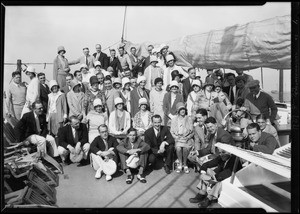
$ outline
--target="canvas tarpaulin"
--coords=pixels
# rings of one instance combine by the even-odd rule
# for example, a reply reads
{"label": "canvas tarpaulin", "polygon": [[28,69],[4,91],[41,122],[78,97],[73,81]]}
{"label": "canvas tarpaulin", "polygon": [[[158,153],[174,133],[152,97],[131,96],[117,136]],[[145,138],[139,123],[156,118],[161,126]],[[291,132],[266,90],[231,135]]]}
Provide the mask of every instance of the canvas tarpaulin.
{"label": "canvas tarpaulin", "polygon": [[[205,33],[184,36],[174,40],[166,42],[170,49],[175,55],[177,59],[176,64],[185,68],[190,67],[196,67],[204,69],[211,69],[222,68],[248,70],[260,67],[266,67],[276,69],[291,69],[291,16],[281,16],[257,22],[252,22],[242,25],[234,25],[221,30],[215,30]],[[146,42],[139,44],[134,44],[127,41],[125,48],[129,53],[131,45],[136,47],[139,55],[147,56],[147,46],[152,43]],[[160,44],[154,44],[155,47],[159,47]]]}

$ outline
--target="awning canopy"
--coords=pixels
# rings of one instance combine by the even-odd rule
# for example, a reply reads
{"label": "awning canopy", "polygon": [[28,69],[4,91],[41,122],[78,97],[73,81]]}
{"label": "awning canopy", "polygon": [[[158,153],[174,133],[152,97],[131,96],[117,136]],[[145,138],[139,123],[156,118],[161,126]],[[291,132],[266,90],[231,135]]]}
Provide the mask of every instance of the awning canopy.
{"label": "awning canopy", "polygon": [[[244,25],[234,25],[221,30],[215,30],[205,33],[189,35],[170,41],[166,42],[170,50],[174,53],[178,60],[176,64],[185,67],[196,67],[204,69],[228,68],[234,70],[248,70],[260,67],[266,67],[276,69],[291,69],[291,18],[288,14],[287,16],[277,17],[257,22],[251,22]],[[136,47],[139,55],[147,56],[147,47],[151,42],[145,42],[141,44],[134,44],[130,42],[126,42],[125,48],[129,52],[132,45]],[[160,44],[154,44],[155,47],[159,47]]]}

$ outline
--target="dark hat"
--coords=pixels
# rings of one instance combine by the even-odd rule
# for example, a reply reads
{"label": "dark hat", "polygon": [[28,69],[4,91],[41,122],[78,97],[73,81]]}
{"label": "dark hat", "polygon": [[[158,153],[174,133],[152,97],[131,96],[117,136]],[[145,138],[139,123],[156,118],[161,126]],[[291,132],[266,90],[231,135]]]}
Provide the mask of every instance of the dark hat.
{"label": "dark hat", "polygon": [[184,76],[178,72],[180,71],[176,70],[174,70],[171,72],[171,76],[173,80],[176,76],[179,76],[181,78]]}
{"label": "dark hat", "polygon": [[176,109],[178,114],[181,109],[185,109],[187,112],[187,110],[184,103],[182,102],[180,102],[176,104]]}
{"label": "dark hat", "polygon": [[209,85],[215,86],[214,85],[214,79],[210,77],[209,76],[206,80],[206,81],[203,86],[203,88],[204,88]]}
{"label": "dark hat", "polygon": [[99,83],[99,82],[96,76],[91,76],[89,82],[90,80],[90,84],[91,86],[95,83]]}
{"label": "dark hat", "polygon": [[154,80],[154,84],[155,86],[158,82],[162,82],[163,84],[163,79],[159,77]]}
{"label": "dark hat", "polygon": [[240,75],[241,76],[237,76],[235,79],[235,82],[237,82],[241,80],[245,83],[246,82],[246,78],[244,76]]}

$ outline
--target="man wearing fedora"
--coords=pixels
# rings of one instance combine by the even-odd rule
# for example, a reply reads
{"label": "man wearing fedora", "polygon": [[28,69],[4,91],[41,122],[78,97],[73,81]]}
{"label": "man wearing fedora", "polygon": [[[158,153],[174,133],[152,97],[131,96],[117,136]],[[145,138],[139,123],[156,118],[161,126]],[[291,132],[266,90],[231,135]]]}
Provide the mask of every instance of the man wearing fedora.
{"label": "man wearing fedora", "polygon": [[88,151],[89,153],[90,145],[88,141],[88,131],[86,125],[82,123],[80,123],[80,120],[74,115],[69,118],[70,122],[70,124],[68,124],[58,129],[58,152],[62,159],[63,163],[68,164],[71,162],[67,159],[70,154],[74,157],[74,156],[79,155],[81,154],[83,159],[80,162],[78,166],[83,166],[89,164]]}
{"label": "man wearing fedora", "polygon": [[37,77],[36,76],[35,68],[31,67],[33,66],[28,66],[26,69],[25,74],[30,77],[30,82],[27,87],[26,100],[26,102],[24,106],[21,114],[21,118],[26,113],[31,111],[31,107],[34,102],[39,101],[40,97],[40,83]]}
{"label": "man wearing fedora", "polygon": [[174,148],[174,144],[175,142],[167,126],[162,126],[162,119],[160,115],[157,114],[152,116],[152,121],[153,127],[150,128],[145,131],[144,135],[145,141],[150,147],[148,160],[152,167],[154,168],[156,163],[158,159],[163,159],[164,156],[165,158],[164,169],[167,174],[170,174],[172,166]]}
{"label": "man wearing fedora", "polygon": [[96,44],[96,51],[93,55],[93,56],[95,60],[95,61],[99,61],[100,62],[103,69],[106,70],[109,65],[108,64],[108,59],[106,54],[101,51],[101,46],[100,44]]}
{"label": "man wearing fedora", "polygon": [[162,78],[163,76],[163,69],[159,67],[156,66],[158,62],[157,57],[153,55],[151,56],[150,57],[150,65],[146,68],[144,72],[144,76],[146,77],[146,83],[145,88],[146,88],[150,90],[156,85],[154,83],[156,78]]}
{"label": "man wearing fedora", "polygon": [[272,124],[274,127],[278,109],[272,97],[268,94],[264,92],[260,89],[260,84],[259,80],[254,80],[250,82],[249,81],[248,86],[250,92],[246,97],[245,101],[244,106],[250,113],[253,119],[254,118],[255,119],[257,115],[262,114],[266,115],[268,119],[268,123]]}
{"label": "man wearing fedora", "polygon": [[188,78],[186,78],[182,81],[183,87],[183,97],[185,103],[187,100],[187,98],[189,94],[193,89],[192,88],[193,81],[195,80],[196,76],[196,70],[193,68],[189,68],[188,71],[188,76],[189,74]]}
{"label": "man wearing fedora", "polygon": [[83,53],[84,55],[80,57],[76,60],[73,60],[69,62],[69,66],[70,65],[78,64],[78,63],[87,65],[88,69],[93,68],[94,66],[95,58],[93,56],[89,55],[89,48],[85,47],[84,49],[83,47]]}
{"label": "man wearing fedora", "polygon": [[70,71],[68,60],[66,59],[64,55],[66,52],[65,48],[63,46],[59,46],[58,49],[58,54],[55,58],[53,64],[53,79],[57,81],[61,89],[62,88],[66,85],[66,77],[67,75]]}

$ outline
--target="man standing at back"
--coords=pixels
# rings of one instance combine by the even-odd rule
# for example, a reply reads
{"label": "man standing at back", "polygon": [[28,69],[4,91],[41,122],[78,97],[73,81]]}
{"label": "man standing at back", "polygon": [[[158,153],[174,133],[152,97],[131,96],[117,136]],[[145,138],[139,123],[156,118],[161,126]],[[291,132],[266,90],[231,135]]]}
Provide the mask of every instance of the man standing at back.
{"label": "man standing at back", "polygon": [[85,47],[84,49],[83,47],[83,53],[84,55],[80,57],[76,60],[71,61],[70,60],[69,65],[79,64],[78,63],[87,65],[88,69],[93,68],[94,66],[95,58],[93,56],[89,55],[89,48]]}
{"label": "man standing at back", "polygon": [[93,54],[94,59],[96,59],[93,61],[100,61],[101,65],[104,70],[107,70],[108,65],[108,61],[107,61],[108,59],[106,54],[102,52],[101,51],[101,46],[100,44],[96,44],[96,53]]}
{"label": "man standing at back", "polygon": [[43,111],[46,115],[47,112],[48,102],[48,95],[50,92],[49,87],[45,82],[46,80],[45,73],[42,73],[42,72],[38,74],[38,78],[40,83],[40,101],[42,102],[43,106]]}
{"label": "man standing at back", "polygon": [[235,75],[232,73],[228,73],[227,76],[227,80],[229,84],[229,86],[225,87],[223,87],[223,92],[225,92],[227,94],[232,105],[236,105],[235,104],[234,100],[235,102],[236,93],[237,89],[235,81]]}
{"label": "man standing at back", "polygon": [[236,72],[238,76],[244,77],[245,81],[245,87],[248,87],[248,83],[254,80],[252,76],[244,73],[244,71],[242,70],[237,69]]}
{"label": "man standing at back", "polygon": [[185,103],[187,100],[187,98],[189,94],[192,90],[192,86],[194,79],[195,81],[196,75],[196,70],[194,68],[190,68],[189,67],[188,72],[189,77],[184,79],[182,82],[183,84],[183,98]]}

